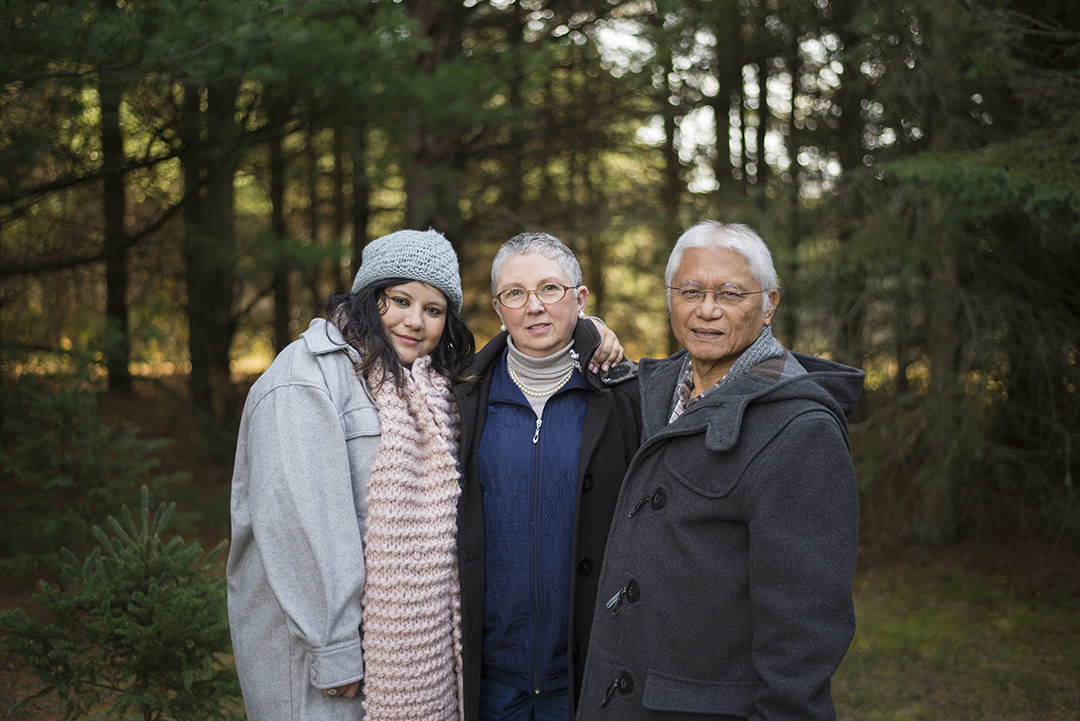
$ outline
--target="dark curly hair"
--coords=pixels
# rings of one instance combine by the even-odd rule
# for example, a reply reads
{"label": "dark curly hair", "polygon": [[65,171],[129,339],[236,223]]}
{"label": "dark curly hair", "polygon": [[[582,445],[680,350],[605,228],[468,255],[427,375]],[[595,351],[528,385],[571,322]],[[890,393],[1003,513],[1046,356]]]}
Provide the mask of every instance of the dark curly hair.
{"label": "dark curly hair", "polygon": [[[345,341],[360,353],[362,361],[358,370],[365,378],[377,361],[381,361],[382,368],[393,377],[396,386],[401,387],[404,380],[403,367],[381,320],[387,306],[386,288],[411,282],[409,278],[390,278],[375,282],[354,293],[334,292],[326,301],[327,316],[333,324],[340,328]],[[448,301],[444,329],[438,345],[431,353],[432,368],[453,382],[464,381],[463,374],[475,352],[475,339],[460,313]]]}

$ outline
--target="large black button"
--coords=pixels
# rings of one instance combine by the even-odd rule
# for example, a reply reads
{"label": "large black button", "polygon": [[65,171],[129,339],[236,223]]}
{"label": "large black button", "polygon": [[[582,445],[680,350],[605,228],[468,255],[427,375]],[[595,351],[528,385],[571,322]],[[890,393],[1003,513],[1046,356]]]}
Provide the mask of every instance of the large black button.
{"label": "large black button", "polygon": [[662,509],[666,506],[667,500],[666,493],[663,488],[658,487],[651,498],[651,508],[655,511]]}
{"label": "large black button", "polygon": [[578,572],[583,575],[588,575],[591,571],[593,567],[592,561],[588,558],[584,558],[579,561],[578,567]]}
{"label": "large black button", "polygon": [[584,477],[583,482],[583,489],[587,491],[593,487],[593,476],[587,473]]}
{"label": "large black button", "polygon": [[626,597],[629,603],[636,603],[641,597],[641,592],[640,587],[637,581],[632,579],[629,582],[626,587]]}

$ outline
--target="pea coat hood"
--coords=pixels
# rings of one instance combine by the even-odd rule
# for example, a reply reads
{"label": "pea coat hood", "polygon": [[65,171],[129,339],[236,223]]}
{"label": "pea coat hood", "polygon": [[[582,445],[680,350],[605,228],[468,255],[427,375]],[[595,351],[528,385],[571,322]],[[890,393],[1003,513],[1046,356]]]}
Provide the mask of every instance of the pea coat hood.
{"label": "pea coat hood", "polygon": [[[842,428],[846,429],[846,416],[853,412],[860,396],[865,375],[863,371],[831,361],[788,351],[806,372],[788,375],[761,374],[754,369],[734,379],[724,387],[707,392],[693,407],[709,407],[717,409],[710,414],[699,414],[695,423],[681,424],[673,433],[698,433],[702,425],[708,425],[704,444],[708,450],[718,452],[730,451],[738,440],[746,408],[753,403],[779,402],[793,399],[815,401],[834,415]],[[664,359],[643,358],[640,363],[643,423],[643,435],[648,439],[667,430],[673,392],[688,352],[684,350]]]}

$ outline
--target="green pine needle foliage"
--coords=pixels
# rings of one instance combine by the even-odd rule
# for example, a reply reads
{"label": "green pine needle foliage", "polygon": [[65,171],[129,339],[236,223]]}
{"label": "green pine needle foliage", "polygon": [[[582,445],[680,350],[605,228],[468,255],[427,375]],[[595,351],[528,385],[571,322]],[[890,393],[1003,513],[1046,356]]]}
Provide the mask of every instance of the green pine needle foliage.
{"label": "green pine needle foliage", "polygon": [[82,561],[65,548],[58,587],[42,582],[34,600],[48,614],[45,622],[33,619],[21,609],[0,611],[0,647],[22,656],[43,686],[32,698],[54,695],[62,707],[65,719],[92,718],[163,720],[239,718],[239,685],[229,656],[231,648],[226,609],[226,591],[220,563],[211,562],[225,549],[226,540],[204,555],[197,542],[184,542],[178,535],[166,543],[162,534],[176,507],[162,503],[151,519],[148,488],[143,486],[139,524],[124,505],[123,524],[109,516],[110,536],[96,526],[92,532],[100,544]]}
{"label": "green pine needle foliage", "polygon": [[52,384],[23,377],[18,384],[5,384],[0,427],[0,476],[5,498],[5,523],[0,538],[0,572],[15,575],[33,571],[42,565],[54,569],[60,560],[57,549],[67,547],[79,554],[90,549],[91,527],[105,523],[108,514],[123,504],[136,502],[141,485],[148,485],[155,496],[163,495],[185,474],[161,472],[157,452],[172,439],[145,439],[134,426],[109,427],[98,419],[96,394],[77,381]]}

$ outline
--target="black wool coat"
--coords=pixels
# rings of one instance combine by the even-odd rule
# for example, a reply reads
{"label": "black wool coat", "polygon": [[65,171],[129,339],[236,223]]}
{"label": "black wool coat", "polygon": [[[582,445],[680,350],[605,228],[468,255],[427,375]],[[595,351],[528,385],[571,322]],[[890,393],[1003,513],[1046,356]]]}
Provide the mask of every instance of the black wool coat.
{"label": "black wool coat", "polygon": [[[572,569],[568,632],[569,702],[571,718],[580,686],[607,537],[622,480],[641,439],[641,406],[636,364],[625,360],[605,373],[593,374],[586,368],[601,339],[591,320],[579,320],[574,335],[574,348],[580,355],[582,374],[590,388],[578,463],[578,486],[572,556],[565,561]],[[508,333],[502,332],[479,351],[466,375],[473,379],[453,387],[460,408],[462,433],[459,445],[459,464],[463,478],[458,514],[458,551],[461,581],[465,721],[478,720],[486,582],[485,577],[486,545],[484,508],[478,468],[478,451],[487,413],[487,401],[494,370],[507,345]]]}

